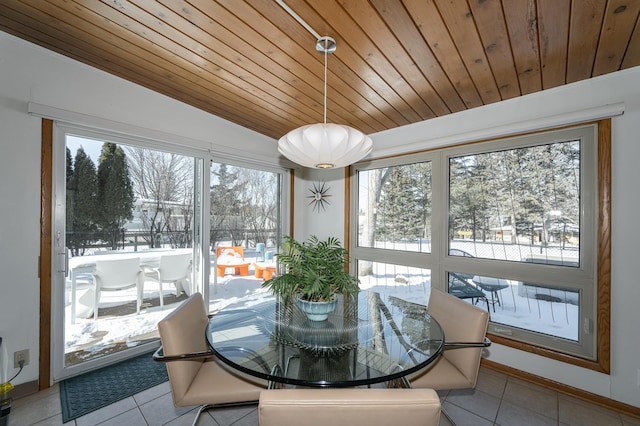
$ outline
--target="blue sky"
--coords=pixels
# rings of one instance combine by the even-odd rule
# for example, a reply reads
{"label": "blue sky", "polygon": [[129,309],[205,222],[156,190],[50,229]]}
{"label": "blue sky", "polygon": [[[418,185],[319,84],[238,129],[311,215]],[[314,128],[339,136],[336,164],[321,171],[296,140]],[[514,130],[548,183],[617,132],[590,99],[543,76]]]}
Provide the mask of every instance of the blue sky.
{"label": "blue sky", "polygon": [[85,152],[91,159],[97,167],[100,153],[102,147],[103,141],[98,141],[93,139],[89,139],[75,136],[68,135],[66,141],[66,146],[70,149],[72,157],[75,161],[76,151],[82,146]]}

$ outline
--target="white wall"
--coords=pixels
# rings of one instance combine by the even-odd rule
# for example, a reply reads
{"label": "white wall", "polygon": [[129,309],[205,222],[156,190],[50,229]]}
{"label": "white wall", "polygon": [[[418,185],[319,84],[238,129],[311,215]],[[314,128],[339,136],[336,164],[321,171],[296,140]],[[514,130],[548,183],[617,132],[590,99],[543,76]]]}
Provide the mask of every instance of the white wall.
{"label": "white wall", "polygon": [[[305,241],[310,235],[315,235],[322,240],[330,236],[337,237],[344,243],[344,199],[345,195],[344,180],[345,168],[331,170],[305,169],[299,169],[295,171],[294,196],[295,203],[294,208],[294,238],[299,241]],[[327,195],[331,195],[325,199],[329,202],[324,209],[316,210],[310,203],[311,188],[323,183],[328,187]]]}
{"label": "white wall", "polygon": [[[0,194],[2,217],[0,228],[0,271],[0,335],[5,339],[10,355],[16,350],[31,349],[31,363],[14,383],[18,384],[38,379],[37,363],[39,327],[39,280],[37,274],[39,248],[40,142],[40,119],[27,114],[28,101],[46,105],[174,135],[193,145],[227,153],[276,161],[276,141],[247,130],[183,104],[32,45],[0,32]],[[609,376],[496,345],[491,348],[492,360],[623,402],[640,407],[640,389],[637,384],[640,361],[640,287],[637,283],[636,245],[640,240],[640,229],[635,218],[640,210],[640,199],[637,184],[640,173],[637,160],[640,156],[640,67],[588,81],[372,135],[374,142],[374,157],[474,139],[481,135],[495,135],[536,124],[535,119],[548,123],[557,115],[624,101],[625,114],[613,119],[612,270],[611,348],[612,372]],[[329,171],[305,171],[296,178],[295,237],[302,239],[311,234],[344,236],[344,202],[343,169]],[[317,214],[308,205],[309,185],[318,180],[327,180],[332,196],[327,211]]]}
{"label": "white wall", "polygon": [[30,349],[30,365],[25,368],[14,384],[37,379],[39,336],[39,285],[38,272],[40,205],[40,129],[39,120],[25,114],[30,88],[13,84],[20,72],[8,70],[7,63],[13,63],[14,58],[6,53],[2,39],[0,39],[0,198],[2,217],[0,225],[0,335],[9,355],[9,378],[18,371],[13,369],[13,351],[25,349]]}
{"label": "white wall", "polygon": [[146,89],[0,32],[0,194],[2,218],[0,222],[0,335],[7,346],[10,359],[9,377],[18,371],[13,369],[13,351],[29,348],[31,361],[13,383],[18,384],[38,380],[39,324],[39,285],[38,270],[40,215],[40,180],[41,118],[28,114],[28,102],[56,108],[72,116],[79,114],[98,118],[108,125],[114,124],[143,136],[164,138],[230,156],[240,156],[278,164],[276,141],[229,122]]}

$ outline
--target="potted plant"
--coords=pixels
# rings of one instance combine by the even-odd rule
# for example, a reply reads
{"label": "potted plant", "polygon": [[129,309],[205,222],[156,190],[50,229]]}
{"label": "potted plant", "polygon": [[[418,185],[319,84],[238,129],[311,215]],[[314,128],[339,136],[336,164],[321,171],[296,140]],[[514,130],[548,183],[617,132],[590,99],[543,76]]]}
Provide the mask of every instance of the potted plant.
{"label": "potted plant", "polygon": [[[285,236],[282,248],[282,252],[276,255],[276,261],[282,273],[264,282],[262,286],[281,298],[285,303],[289,303],[293,300],[298,301],[302,309],[306,311],[304,306],[311,306],[318,310],[318,304],[324,305],[328,304],[331,310],[335,309],[338,294],[343,294],[346,298],[359,292],[359,282],[358,278],[349,274],[345,268],[348,261],[348,252],[341,244],[337,238],[331,237],[323,241],[319,240],[316,236],[311,236],[306,242],[301,243],[289,236]],[[317,314],[307,312],[309,319],[318,321],[326,319],[328,314],[317,313]]]}

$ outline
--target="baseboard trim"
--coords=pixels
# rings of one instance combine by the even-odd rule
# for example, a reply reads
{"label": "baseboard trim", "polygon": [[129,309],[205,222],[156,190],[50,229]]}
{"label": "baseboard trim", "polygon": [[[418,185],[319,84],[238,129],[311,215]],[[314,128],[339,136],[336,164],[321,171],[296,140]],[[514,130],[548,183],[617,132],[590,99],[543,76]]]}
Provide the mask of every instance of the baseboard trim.
{"label": "baseboard trim", "polygon": [[588,402],[632,417],[640,419],[640,408],[614,400],[545,378],[492,361],[486,359],[482,359],[481,364],[482,366],[505,374],[512,377],[527,381]]}
{"label": "baseboard trim", "polygon": [[16,385],[14,387],[10,392],[9,395],[13,400],[18,399],[39,392],[39,385],[37,380],[27,382]]}

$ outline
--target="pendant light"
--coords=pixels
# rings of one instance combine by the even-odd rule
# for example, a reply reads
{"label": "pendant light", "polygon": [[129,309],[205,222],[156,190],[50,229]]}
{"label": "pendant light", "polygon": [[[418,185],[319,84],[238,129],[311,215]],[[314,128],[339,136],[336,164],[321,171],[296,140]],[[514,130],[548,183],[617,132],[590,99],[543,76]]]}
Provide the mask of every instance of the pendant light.
{"label": "pendant light", "polygon": [[336,51],[336,44],[334,39],[330,37],[319,37],[316,44],[316,50],[324,54],[324,119],[323,123],[307,125],[294,129],[281,138],[278,143],[278,149],[280,153],[292,161],[305,167],[322,169],[344,167],[357,162],[372,151],[372,140],[366,135],[360,131],[345,125],[326,123],[327,99],[327,55]]}

